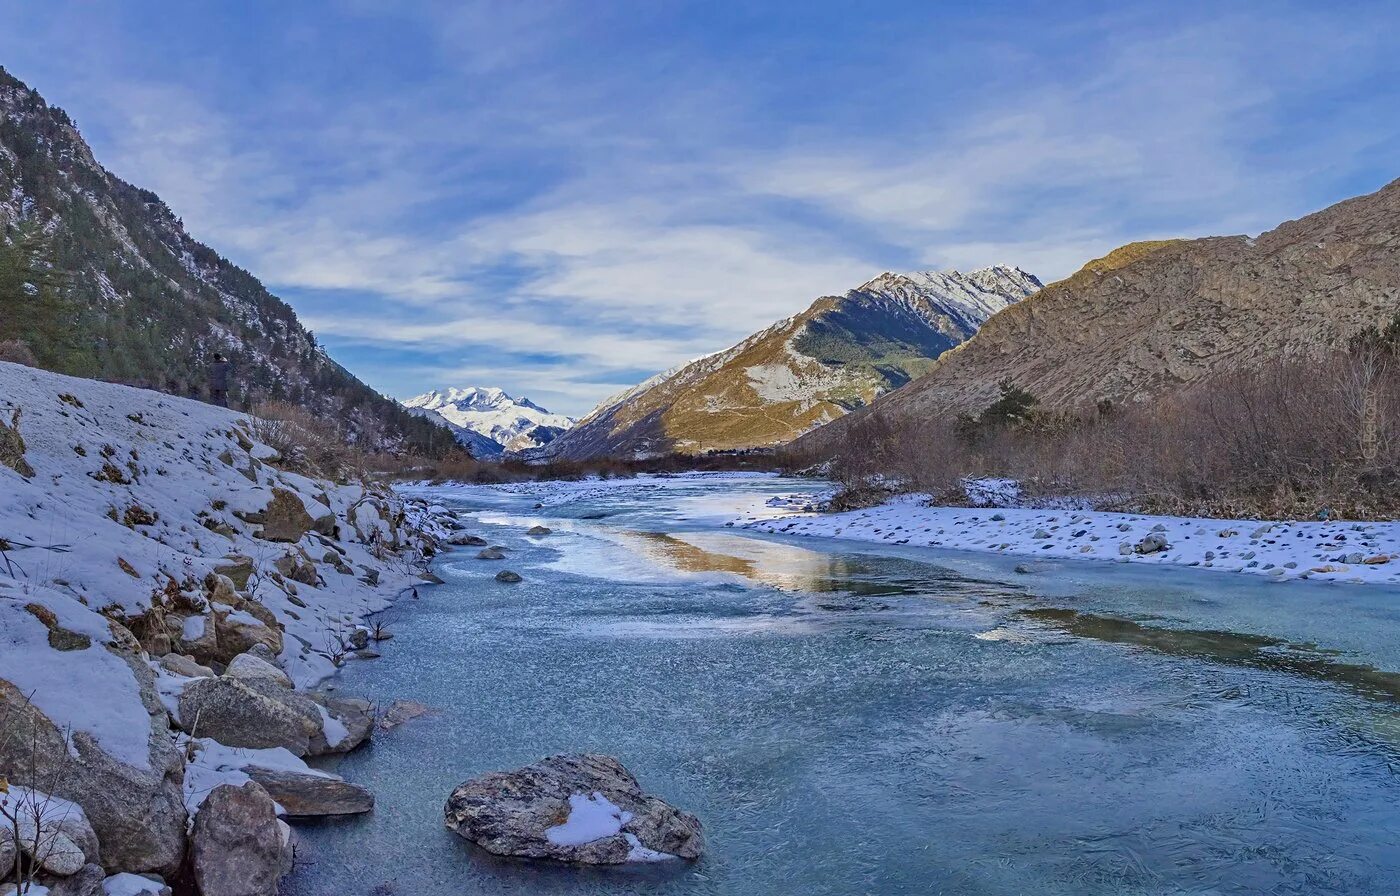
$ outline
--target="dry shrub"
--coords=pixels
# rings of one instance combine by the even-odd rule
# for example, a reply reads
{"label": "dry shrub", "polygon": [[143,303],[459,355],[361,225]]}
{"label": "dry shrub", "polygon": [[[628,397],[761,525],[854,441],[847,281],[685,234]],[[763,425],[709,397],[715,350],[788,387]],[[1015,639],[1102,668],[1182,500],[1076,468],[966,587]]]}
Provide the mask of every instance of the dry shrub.
{"label": "dry shrub", "polygon": [[351,443],[346,432],[334,423],[317,417],[303,407],[288,402],[271,401],[258,404],[250,412],[252,437],[277,451],[278,457],[271,462],[284,469],[314,477],[340,480],[364,478],[369,468],[367,455]]}
{"label": "dry shrub", "polygon": [[[923,421],[894,420],[875,412],[866,417],[846,444],[862,447],[833,458],[830,475],[862,500],[869,485],[930,493],[941,501],[959,504],[964,477],[1001,476],[1017,479],[1028,496],[1084,495],[1104,507],[1200,515],[1310,517],[1320,513],[1366,519],[1400,511],[1400,363],[1384,345],[1353,343],[1351,350],[1316,359],[1279,360],[1253,371],[1219,376],[1167,396],[1122,407],[1103,406],[1054,415],[1039,413],[1016,425],[967,425],[952,417]],[[814,461],[813,457],[786,457],[790,469]]]}
{"label": "dry shrub", "polygon": [[39,367],[38,363],[28,344],[22,340],[13,339],[0,341],[0,361],[10,362],[32,367]]}

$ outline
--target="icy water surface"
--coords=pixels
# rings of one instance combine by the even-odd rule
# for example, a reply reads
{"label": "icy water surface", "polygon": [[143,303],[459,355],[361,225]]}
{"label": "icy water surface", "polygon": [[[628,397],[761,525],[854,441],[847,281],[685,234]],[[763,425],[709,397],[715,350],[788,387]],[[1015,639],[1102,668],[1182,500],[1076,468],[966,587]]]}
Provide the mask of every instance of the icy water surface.
{"label": "icy water surface", "polygon": [[[1390,894],[1400,884],[1400,593],[1370,588],[1269,583],[1223,574],[1090,563],[1043,563],[1017,576],[1016,560],[810,540],[759,538],[720,525],[769,497],[813,490],[810,484],[774,479],[686,479],[500,490],[443,489],[436,496],[476,517],[472,529],[509,549],[506,563],[475,560],[475,549],[458,550],[438,565],[446,584],[389,614],[395,636],[378,661],[350,665],[338,686],[380,700],[417,699],[437,713],[387,734],[341,763],[340,772],[376,791],[373,816],[301,828],[303,865],[288,887],[293,894],[1017,894]],[[696,865],[594,870],[549,867],[491,858],[442,828],[442,803],[457,782],[565,750],[614,753],[656,794],[701,816],[710,852]],[[503,586],[491,578],[503,566],[523,573],[525,583]],[[522,531],[540,522],[556,534],[531,540]]]}

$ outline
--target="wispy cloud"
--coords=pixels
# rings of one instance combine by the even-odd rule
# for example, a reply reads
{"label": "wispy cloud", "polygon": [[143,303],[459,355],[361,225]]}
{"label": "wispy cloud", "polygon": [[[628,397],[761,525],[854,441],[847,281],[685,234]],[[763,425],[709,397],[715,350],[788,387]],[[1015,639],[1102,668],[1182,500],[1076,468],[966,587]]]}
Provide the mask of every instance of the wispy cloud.
{"label": "wispy cloud", "polygon": [[193,231],[287,297],[341,358],[378,387],[400,396],[463,378],[525,392],[575,413],[633,379],[715,349],[882,270],[1015,263],[1051,280],[1128,239],[1256,230],[1392,178],[1400,67],[1386,43],[1398,16],[1383,5],[1360,5],[1344,16],[1288,3],[1218,11],[1124,5],[1110,16],[1030,7],[991,23],[977,10],[893,5],[876,16],[813,3],[800,22],[772,10],[631,4],[330,1],[308,5],[250,4],[198,47],[164,37],[200,31],[197,9],[153,13],[142,2],[99,10],[59,0],[43,8],[14,6],[16,27],[0,35],[0,52],[51,99],[70,108],[112,170],[161,194]]}

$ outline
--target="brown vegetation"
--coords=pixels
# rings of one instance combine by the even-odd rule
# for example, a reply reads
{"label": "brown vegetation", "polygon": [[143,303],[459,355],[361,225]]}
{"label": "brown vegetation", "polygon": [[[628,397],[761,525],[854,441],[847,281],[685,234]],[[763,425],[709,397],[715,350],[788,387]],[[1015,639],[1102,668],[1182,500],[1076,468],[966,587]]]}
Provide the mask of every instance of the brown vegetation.
{"label": "brown vegetation", "polygon": [[[1116,406],[1106,403],[1076,414],[1038,412],[1027,393],[1004,383],[1002,397],[979,415],[916,420],[871,413],[831,459],[831,475],[846,487],[845,504],[877,501],[889,487],[928,493],[943,503],[966,501],[961,482],[968,477],[995,476],[1015,478],[1028,496],[1085,495],[1107,508],[1199,515],[1297,518],[1321,515],[1364,519],[1396,514],[1400,506],[1400,317],[1386,329],[1356,337],[1346,350],[1311,360],[1280,359],[1252,371],[1226,373],[1148,402]],[[791,451],[782,459],[787,469],[800,469],[825,458]]]}

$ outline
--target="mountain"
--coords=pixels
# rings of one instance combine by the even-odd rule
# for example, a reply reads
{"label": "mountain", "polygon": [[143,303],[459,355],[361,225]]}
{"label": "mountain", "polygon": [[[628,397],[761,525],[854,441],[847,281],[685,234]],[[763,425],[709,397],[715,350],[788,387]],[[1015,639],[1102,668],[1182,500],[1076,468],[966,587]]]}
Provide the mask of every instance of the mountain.
{"label": "mountain", "polygon": [[576,423],[573,418],[552,413],[524,398],[514,398],[498,388],[467,387],[434,390],[404,401],[402,405],[414,412],[446,424],[475,457],[489,457],[539,448],[553,441]]}
{"label": "mountain", "polygon": [[131,185],[101,167],[68,115],[0,68],[0,354],[64,373],[137,385],[181,395],[202,393],[214,351],[231,360],[231,399],[247,406],[263,400],[286,400],[343,423],[353,439],[376,448],[452,444],[438,426],[414,416],[366,386],[329,357],[286,305],[249,273],[190,236],[175,213],[152,192]]}
{"label": "mountain", "polygon": [[[1231,236],[1135,243],[1120,248],[991,319],[970,341],[939,359],[925,375],[876,402],[868,411],[880,410],[895,420],[917,420],[957,411],[980,411],[997,396],[1000,382],[1008,381],[1034,393],[1043,409],[1064,410],[1095,404],[1140,401],[1219,374],[1253,368],[1278,357],[1304,357],[1342,346],[1357,331],[1389,322],[1400,310],[1400,183],[1398,179],[1375,193],[1348,200],[1255,237]],[[803,440],[810,448],[840,443],[864,413],[828,426]]]}
{"label": "mountain", "polygon": [[770,447],[790,441],[808,429],[844,415],[927,370],[935,358],[967,339],[991,316],[1031,294],[1042,286],[1035,277],[1015,267],[997,266],[969,272],[885,273],[840,296],[823,297],[799,314],[779,322],[730,348],[668,371],[604,402],[545,450],[546,456],[571,459],[605,456],[644,456]]}

